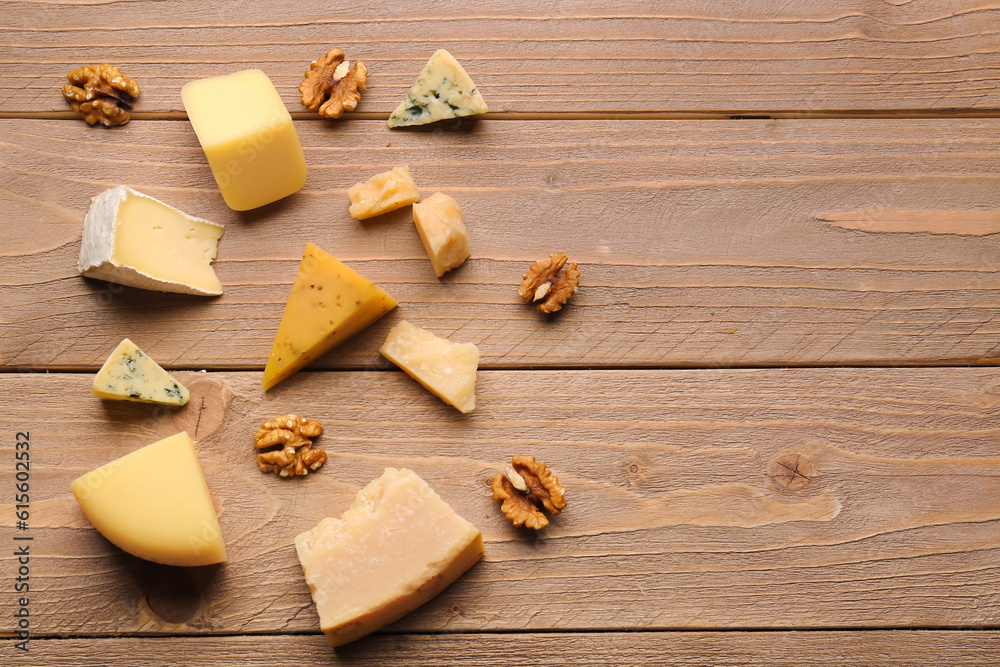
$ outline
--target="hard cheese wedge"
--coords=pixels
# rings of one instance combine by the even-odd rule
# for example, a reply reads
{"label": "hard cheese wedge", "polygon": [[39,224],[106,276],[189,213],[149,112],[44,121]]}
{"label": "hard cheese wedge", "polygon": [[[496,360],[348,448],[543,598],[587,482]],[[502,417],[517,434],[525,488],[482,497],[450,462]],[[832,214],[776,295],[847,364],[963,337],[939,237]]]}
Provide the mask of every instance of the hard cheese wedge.
{"label": "hard cheese wedge", "polygon": [[110,541],[125,551],[140,558],[167,565],[186,566],[206,565],[226,561],[226,552],[215,510],[191,440],[185,431],[128,454],[74,480],[71,489],[84,513],[93,526]]}
{"label": "hard cheese wedge", "polygon": [[440,277],[446,272],[461,265],[470,256],[469,237],[465,226],[461,207],[451,196],[438,192],[423,201],[413,205],[413,216],[416,227],[436,275]]}
{"label": "hard cheese wedge", "polygon": [[381,288],[349,268],[310,242],[306,248],[265,368],[262,385],[266,391],[309,363],[376,321],[397,305],[397,301]]}
{"label": "hard cheese wedge", "polygon": [[182,101],[226,203],[231,208],[238,211],[256,208],[297,192],[306,182],[307,170],[303,152],[290,115],[270,79],[261,70],[246,70],[232,74],[187,82],[181,90]]}
{"label": "hard cheese wedge", "polygon": [[126,337],[109,357],[95,377],[93,385],[93,394],[99,398],[178,405],[184,405],[189,401],[190,395],[188,390]]}
{"label": "hard cheese wedge", "polygon": [[364,636],[400,618],[441,592],[481,558],[485,550],[480,531],[459,516],[418,476],[410,470],[387,468],[383,474],[361,491],[341,519],[325,518],[314,529],[296,536],[295,546],[320,617],[321,628],[332,646],[339,646]]}
{"label": "hard cheese wedge", "polygon": [[479,355],[477,347],[471,343],[454,343],[402,320],[390,330],[380,352],[435,395],[464,413],[471,412],[475,407],[475,386]]}
{"label": "hard cheese wedge", "polygon": [[386,172],[377,174],[367,181],[355,184],[348,191],[350,201],[349,214],[356,219],[365,219],[398,209],[419,200],[419,192],[409,172],[408,166],[400,166]]}
{"label": "hard cheese wedge", "polygon": [[436,51],[418,76],[407,96],[390,116],[387,126],[392,127],[419,125],[457,117],[486,113],[488,107],[469,75],[448,51],[441,49]]}
{"label": "hard cheese wedge", "polygon": [[82,275],[130,286],[159,291],[206,295],[222,295],[223,288],[211,265],[216,256],[218,241],[224,233],[224,226],[190,216],[162,202],[125,186],[118,186],[103,192],[95,198],[85,219],[78,268]]}

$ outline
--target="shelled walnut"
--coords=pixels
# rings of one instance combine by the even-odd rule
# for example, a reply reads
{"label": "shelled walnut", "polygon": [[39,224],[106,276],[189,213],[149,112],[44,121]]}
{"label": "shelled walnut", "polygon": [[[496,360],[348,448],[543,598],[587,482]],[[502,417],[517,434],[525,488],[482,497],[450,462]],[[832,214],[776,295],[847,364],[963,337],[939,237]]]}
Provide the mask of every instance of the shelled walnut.
{"label": "shelled walnut", "polygon": [[352,69],[345,59],[345,52],[339,49],[331,49],[325,56],[312,63],[299,87],[302,97],[301,102],[306,108],[316,111],[322,116],[328,118],[338,118],[346,111],[354,111],[361,98],[361,91],[365,90],[367,78],[367,69],[364,61],[357,61]]}
{"label": "shelled walnut", "polygon": [[63,86],[62,93],[74,110],[80,112],[87,123],[92,125],[99,122],[106,126],[113,126],[125,124],[130,120],[130,112],[140,92],[138,83],[121,73],[118,67],[104,64],[99,66],[83,66],[69,73],[66,78],[71,82]]}
{"label": "shelled walnut", "polygon": [[274,472],[283,477],[306,475],[311,470],[315,471],[326,461],[327,455],[324,450],[312,448],[312,440],[322,434],[323,428],[318,421],[295,415],[279,415],[272,420],[264,422],[254,436],[254,445],[259,450],[279,446],[279,449],[259,453],[256,458],[261,472]]}
{"label": "shelled walnut", "polygon": [[[519,295],[527,302],[537,302],[537,310],[544,313],[557,312],[571,298],[579,284],[580,273],[575,262],[567,265],[567,255],[560,253],[553,253],[546,259],[533,263],[523,277],[523,281],[518,290]],[[561,276],[557,275],[565,264],[565,269]]]}
{"label": "shelled walnut", "polygon": [[558,515],[567,505],[564,494],[565,489],[558,484],[558,479],[551,471],[547,470],[544,462],[536,462],[534,456],[519,455],[512,458],[512,464],[506,468],[505,472],[496,474],[491,485],[495,501],[502,501],[501,509],[505,516],[515,526],[523,526],[537,530],[546,527],[550,521],[540,509],[544,509],[552,515]]}

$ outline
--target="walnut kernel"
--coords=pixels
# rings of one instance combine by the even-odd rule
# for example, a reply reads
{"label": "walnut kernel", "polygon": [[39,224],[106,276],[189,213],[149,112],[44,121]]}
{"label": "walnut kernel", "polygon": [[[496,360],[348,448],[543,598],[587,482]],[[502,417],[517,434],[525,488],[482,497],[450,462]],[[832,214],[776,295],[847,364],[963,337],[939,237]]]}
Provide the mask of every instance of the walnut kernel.
{"label": "walnut kernel", "polygon": [[261,472],[274,472],[283,477],[306,475],[309,471],[318,469],[327,459],[326,451],[312,448],[312,439],[319,436],[324,429],[318,421],[294,415],[279,415],[272,420],[264,422],[254,436],[254,445],[258,450],[278,446],[282,448],[259,453],[256,458]]}
{"label": "walnut kernel", "polygon": [[310,110],[317,110],[321,116],[328,118],[338,118],[346,111],[354,111],[361,98],[361,91],[365,90],[367,78],[367,69],[364,61],[357,61],[352,69],[345,59],[345,53],[339,49],[331,49],[325,56],[312,63],[299,87],[302,96],[301,103]]}
{"label": "walnut kernel", "polygon": [[558,484],[558,479],[552,472],[547,470],[545,462],[536,462],[534,456],[522,456],[513,456],[511,465],[504,472],[495,474],[492,484],[494,500],[502,501],[501,510],[514,526],[525,526],[536,530],[546,527],[550,521],[541,510],[543,509],[553,515],[559,514],[566,506],[565,489]]}
{"label": "walnut kernel", "polygon": [[117,66],[103,65],[97,66],[83,66],[69,73],[66,78],[71,82],[63,86],[62,92],[74,110],[80,112],[87,123],[92,125],[99,122],[106,126],[122,125],[130,120],[130,112],[136,99],[141,93],[137,82],[122,74]]}
{"label": "walnut kernel", "polygon": [[[519,295],[527,302],[537,302],[537,310],[544,313],[557,312],[574,294],[579,283],[580,273],[575,262],[567,264],[567,256],[561,253],[554,253],[546,259],[533,263],[523,277],[523,281],[518,290]],[[556,275],[566,265],[561,276]]]}

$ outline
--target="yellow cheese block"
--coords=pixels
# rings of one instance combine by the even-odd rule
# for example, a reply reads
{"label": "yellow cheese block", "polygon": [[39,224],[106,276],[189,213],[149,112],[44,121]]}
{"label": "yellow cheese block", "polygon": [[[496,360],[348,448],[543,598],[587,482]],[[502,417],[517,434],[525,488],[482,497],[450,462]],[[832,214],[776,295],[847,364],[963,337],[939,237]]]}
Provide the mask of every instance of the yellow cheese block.
{"label": "yellow cheese block", "polygon": [[428,331],[402,320],[390,330],[380,351],[387,359],[393,362],[435,395],[464,413],[471,412],[475,407],[475,387],[479,356],[478,348],[473,343],[455,343],[439,337]]}
{"label": "yellow cheese block", "polygon": [[484,549],[481,533],[470,523],[459,516],[418,476],[410,470],[387,468],[383,474],[361,491],[341,519],[325,518],[314,529],[296,536],[295,546],[320,617],[321,628],[332,646],[340,646],[364,636],[400,618],[440,593],[482,557]]}
{"label": "yellow cheese block", "polygon": [[416,228],[436,274],[439,278],[446,272],[461,265],[470,256],[469,238],[464,222],[463,211],[455,199],[446,194],[438,192],[423,201],[413,204],[413,215]]}
{"label": "yellow cheese block", "polygon": [[226,561],[226,552],[215,510],[191,440],[185,431],[128,454],[74,480],[71,489],[84,513],[95,528],[110,541],[125,551],[140,558],[167,565],[198,566]]}
{"label": "yellow cheese block", "polygon": [[398,302],[381,288],[337,260],[310,242],[306,248],[296,277],[264,371],[262,386],[267,390],[360,331],[372,324],[396,306]]}
{"label": "yellow cheese block", "polygon": [[392,211],[413,203],[419,200],[419,192],[409,172],[408,166],[400,166],[388,171],[377,174],[367,181],[358,183],[347,189],[351,204],[349,208],[350,215],[357,219],[366,219]]}
{"label": "yellow cheese block", "polygon": [[230,208],[240,211],[256,208],[290,195],[303,187],[306,181],[307,171],[303,152],[289,113],[269,78],[259,70],[246,70],[232,74],[187,82],[181,90],[182,101],[226,203]]}

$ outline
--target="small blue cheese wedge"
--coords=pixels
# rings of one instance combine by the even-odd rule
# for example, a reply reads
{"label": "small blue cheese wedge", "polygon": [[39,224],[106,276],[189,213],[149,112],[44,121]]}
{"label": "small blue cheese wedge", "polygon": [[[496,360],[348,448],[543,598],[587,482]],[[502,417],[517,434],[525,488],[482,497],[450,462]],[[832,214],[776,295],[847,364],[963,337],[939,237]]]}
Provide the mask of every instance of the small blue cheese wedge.
{"label": "small blue cheese wedge", "polygon": [[126,338],[117,347],[104,364],[94,379],[93,392],[98,398],[183,406],[189,401],[190,393],[185,387],[135,345],[132,341]]}
{"label": "small blue cheese wedge", "polygon": [[218,241],[225,231],[222,225],[190,216],[156,199],[125,186],[117,186],[101,193],[94,199],[85,219],[78,266],[80,273],[85,276],[149,290],[201,295],[221,295],[223,288],[210,263],[216,258]]}
{"label": "small blue cheese wedge", "polygon": [[477,562],[485,554],[481,532],[456,513],[427,483],[411,470],[386,468],[383,474],[358,493],[352,505],[340,518],[325,518],[313,529],[295,537],[295,547],[320,618],[320,626],[332,647],[340,646],[371,633],[409,613],[441,592]]}
{"label": "small blue cheese wedge", "polygon": [[390,128],[425,124],[447,119],[486,113],[488,109],[487,105],[470,76],[447,50],[439,49],[433,55],[418,76],[407,96],[390,116],[387,124]]}

